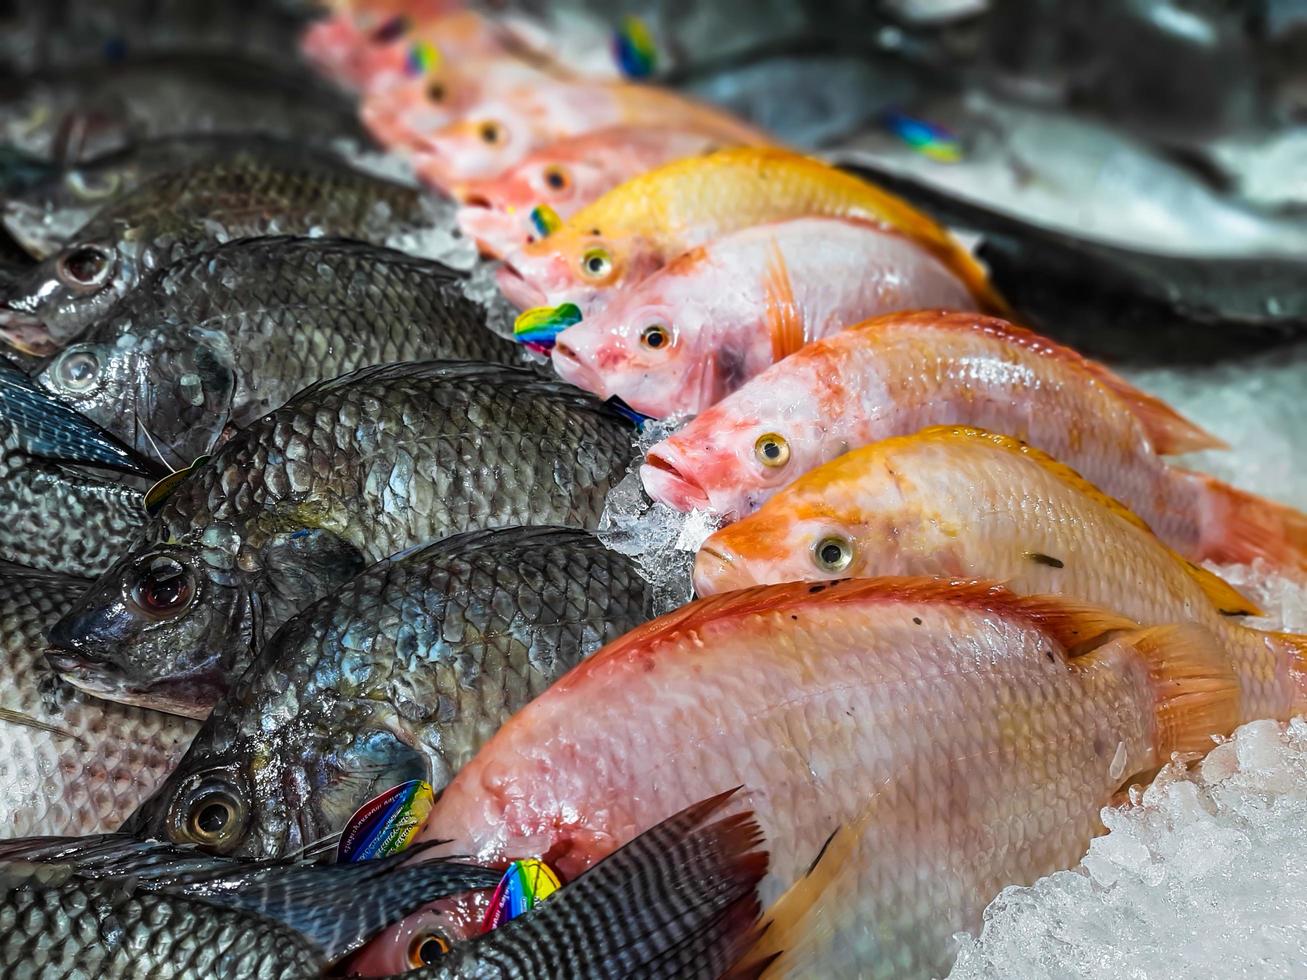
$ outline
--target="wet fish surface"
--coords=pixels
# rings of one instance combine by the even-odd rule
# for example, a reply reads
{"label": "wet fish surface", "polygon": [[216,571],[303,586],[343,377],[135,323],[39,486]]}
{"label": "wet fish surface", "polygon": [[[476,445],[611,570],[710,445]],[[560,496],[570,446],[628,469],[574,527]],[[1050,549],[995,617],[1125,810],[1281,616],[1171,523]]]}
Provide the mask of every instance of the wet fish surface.
{"label": "wet fish surface", "polygon": [[631,422],[590,395],[524,370],[466,362],[429,362],[371,367],[315,385],[231,437],[214,455],[179,482],[135,545],[50,633],[61,674],[92,692],[203,717],[228,683],[232,666],[292,615],[382,558],[459,531],[526,523],[595,527],[609,487],[621,478],[633,453]]}

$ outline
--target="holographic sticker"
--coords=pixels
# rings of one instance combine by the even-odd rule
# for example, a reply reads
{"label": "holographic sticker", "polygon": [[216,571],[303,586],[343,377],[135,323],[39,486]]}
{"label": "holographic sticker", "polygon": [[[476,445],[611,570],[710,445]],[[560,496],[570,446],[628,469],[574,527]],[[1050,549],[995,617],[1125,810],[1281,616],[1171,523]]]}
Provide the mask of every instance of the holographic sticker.
{"label": "holographic sticker", "polygon": [[640,18],[633,16],[625,16],[614,37],[614,55],[624,75],[630,78],[639,79],[646,78],[653,74],[657,65],[657,53],[651,32]]}
{"label": "holographic sticker", "polygon": [[493,894],[483,924],[483,932],[488,932],[532,909],[561,887],[560,880],[550,868],[538,859],[524,859],[513,862],[508,868]]}
{"label": "holographic sticker", "polygon": [[405,73],[411,77],[421,77],[437,68],[441,60],[439,49],[433,44],[428,41],[417,41],[410,48],[405,59]]}
{"label": "holographic sticker", "polygon": [[384,857],[405,850],[412,842],[423,825],[434,804],[434,794],[431,786],[423,780],[411,780],[390,789],[362,805],[346,823],[337,850],[337,863],[349,863]]}
{"label": "holographic sticker", "polygon": [[887,112],[881,120],[888,130],[896,135],[917,152],[939,162],[954,163],[962,160],[962,147],[955,135],[946,128],[896,112]]}
{"label": "holographic sticker", "polygon": [[532,209],[529,217],[534,228],[541,237],[546,237],[562,225],[562,218],[548,204],[541,204]]}
{"label": "holographic sticker", "polygon": [[514,338],[519,342],[535,350],[546,352],[552,348],[559,333],[582,320],[582,315],[578,305],[571,303],[565,303],[555,307],[536,307],[525,311],[518,316],[514,323]]}

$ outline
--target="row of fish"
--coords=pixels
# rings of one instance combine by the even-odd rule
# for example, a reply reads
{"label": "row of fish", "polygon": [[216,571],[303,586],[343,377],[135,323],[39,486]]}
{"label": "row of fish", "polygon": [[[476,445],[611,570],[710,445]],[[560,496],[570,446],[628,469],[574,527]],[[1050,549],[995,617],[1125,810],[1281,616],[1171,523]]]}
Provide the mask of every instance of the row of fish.
{"label": "row of fish", "polygon": [[[0,382],[6,476],[0,496],[3,600],[0,804],[16,839],[0,843],[0,961],[34,975],[320,976],[326,969],[367,976],[929,976],[948,971],[955,943],[1000,889],[1073,864],[1100,828],[1100,809],[1178,752],[1201,752],[1242,721],[1304,710],[1307,638],[1244,626],[1257,605],[1198,562],[1259,562],[1290,575],[1307,567],[1307,516],[1164,461],[1221,442],[1093,360],[1019,327],[982,267],[946,229],[899,198],[678,93],[617,79],[612,60],[547,28],[436,4],[368,4],[339,8],[304,34],[310,61],[359,94],[358,119],[431,188],[363,172],[328,145],[355,124],[310,125],[312,141],[252,113],[186,129],[128,90],[110,119],[81,91],[57,128],[31,132],[5,204],[5,227],[38,263],[5,268],[0,330],[13,348]],[[635,469],[651,500],[719,522],[695,559],[696,601],[660,616],[655,586],[596,533],[612,490]],[[488,258],[469,274],[395,248],[456,222]],[[636,438],[645,417],[697,416],[640,456]],[[511,341],[496,334],[492,280],[520,310]],[[626,22],[618,58],[639,59],[641,23]]]}

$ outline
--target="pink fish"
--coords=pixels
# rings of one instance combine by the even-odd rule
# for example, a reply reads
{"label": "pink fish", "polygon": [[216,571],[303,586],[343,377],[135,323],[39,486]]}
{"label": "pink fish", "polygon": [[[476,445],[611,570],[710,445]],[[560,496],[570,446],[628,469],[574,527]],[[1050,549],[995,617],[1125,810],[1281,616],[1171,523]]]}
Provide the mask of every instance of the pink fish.
{"label": "pink fish", "polygon": [[307,60],[324,75],[347,87],[365,89],[378,71],[388,65],[392,49],[403,51],[408,46],[410,33],[417,29],[424,29],[447,16],[485,21],[472,12],[459,12],[460,3],[455,0],[417,0],[413,2],[397,2],[393,0],[370,0],[349,4],[309,25],[300,40],[300,47]]}
{"label": "pink fish", "polygon": [[1191,561],[1248,562],[1260,557],[1287,571],[1307,570],[1307,515],[1205,476],[1166,464],[1161,456],[1224,446],[1220,441],[1104,367],[1063,346],[999,319],[963,313],[928,312],[882,317],[814,343],[766,370],[649,451],[641,473],[646,488],[655,499],[684,510],[703,509],[733,520],[749,513],[801,475],[853,448],[937,424],[970,425],[1012,435],[1058,458],[1141,516],[1160,538]]}
{"label": "pink fish", "polygon": [[[827,872],[818,931],[813,923],[781,923],[810,946],[786,976],[943,976],[953,956],[955,932],[978,929],[985,905],[1003,888],[1075,864],[1100,828],[1099,812],[1130,779],[1168,760],[1172,751],[1203,751],[1234,725],[1238,686],[1211,634],[1191,625],[1140,629],[1116,615],[1059,597],[1017,597],[999,586],[924,579],[874,579],[769,586],[706,599],[647,624],[600,650],[508,721],[446,787],[418,837],[450,840],[445,851],[494,862],[539,856],[568,881],[671,813],[719,788],[745,787],[734,805],[753,808],[772,858],[761,892],[765,903],[800,881],[834,830],[854,830],[853,842]],[[473,918],[466,899],[446,916],[423,911],[378,937],[355,966],[368,973],[394,973],[410,967],[406,952],[432,935],[456,941]]]}
{"label": "pink fish", "polygon": [[687,253],[615,297],[609,305],[558,334],[552,361],[560,377],[605,397],[618,396],[640,412],[656,417],[699,413],[775,362],[810,342],[881,313],[926,307],[977,309],[978,301],[945,264],[910,238],[882,226],[851,219],[812,217],[770,223],[733,232]]}
{"label": "pink fish", "polygon": [[[564,219],[617,185],[662,163],[708,152],[724,145],[719,134],[691,129],[618,126],[565,138],[536,150],[497,178],[471,181],[455,189],[455,196],[466,203],[457,216],[462,229],[477,240],[484,252],[499,258],[543,235],[553,214]],[[541,205],[553,212],[535,211]]]}

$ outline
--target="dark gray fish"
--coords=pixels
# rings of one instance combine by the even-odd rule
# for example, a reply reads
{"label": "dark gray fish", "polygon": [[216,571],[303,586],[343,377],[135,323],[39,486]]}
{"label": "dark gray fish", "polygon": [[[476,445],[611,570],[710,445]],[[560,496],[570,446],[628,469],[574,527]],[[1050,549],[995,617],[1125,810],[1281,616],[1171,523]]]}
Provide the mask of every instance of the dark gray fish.
{"label": "dark gray fish", "polygon": [[304,71],[290,71],[273,60],[255,60],[235,54],[178,51],[147,53],[113,62],[88,61],[38,72],[0,84],[0,130],[6,142],[41,157],[59,160],[84,159],[146,138],[197,132],[238,132],[261,133],[321,143],[343,137],[368,145],[351,101],[336,91],[318,83]]}
{"label": "dark gray fish", "polygon": [[196,868],[194,860],[181,856],[189,871],[159,874],[159,854],[120,857],[120,874],[83,873],[76,852],[60,863],[0,860],[0,964],[6,975],[43,980],[108,977],[237,978],[319,978],[332,962],[405,913],[428,902],[494,882],[496,874],[474,867],[445,863],[401,865],[406,855],[389,860],[348,865],[249,865],[208,858],[209,868]]}
{"label": "dark gray fish", "polygon": [[486,310],[463,293],[466,277],[435,262],[360,242],[277,237],[235,241],[183,259],[150,276],[48,364],[38,377],[39,383],[146,454],[163,452],[174,466],[184,466],[210,450],[225,426],[241,427],[277,407],[307,385],[372,363],[447,358],[521,364],[521,347],[494,335],[486,326]]}
{"label": "dark gray fish", "polygon": [[329,962],[351,952],[409,911],[423,904],[463,892],[495,887],[502,872],[449,859],[407,864],[432,845],[418,844],[404,853],[362,862],[335,864],[297,861],[253,862],[230,859],[154,841],[143,842],[121,834],[103,834],[80,837],[52,836],[0,841],[0,865],[18,863],[65,869],[80,881],[110,882],[129,879],[136,894],[153,893],[197,899],[224,909],[245,911],[284,924],[311,941]]}
{"label": "dark gray fish", "polygon": [[510,528],[462,534],[376,566],[286,622],[218,705],[173,776],[123,827],[133,833],[250,857],[280,857],[342,830],[349,817],[370,798],[411,779],[424,779],[438,792],[511,714],[595,650],[652,617],[651,590],[630,558],[607,550],[590,532],[561,528]]}
{"label": "dark gray fish", "polygon": [[[544,978],[711,980],[724,975],[747,954],[760,935],[758,885],[769,865],[759,826],[748,811],[709,822],[732,796],[733,790],[691,806],[645,832],[592,867],[531,910],[483,935],[451,945],[438,932],[401,934],[415,967],[426,961],[427,967],[403,975],[418,980],[538,980]],[[749,958],[729,974],[742,980],[760,976],[772,959]],[[373,940],[352,964],[366,964],[374,949],[397,940],[390,931]]]}
{"label": "dark gray fish", "polygon": [[177,485],[131,551],[106,573],[51,633],[53,663],[70,682],[102,696],[203,717],[225,689],[233,667],[292,615],[382,558],[459,531],[529,523],[595,527],[609,487],[621,478],[633,454],[631,423],[593,397],[563,383],[509,367],[462,362],[430,362],[372,367],[312,387],[237,433]]}
{"label": "dark gray fish", "polygon": [[95,833],[116,828],[165,778],[185,750],[197,726],[189,720],[92,698],[59,681],[44,659],[46,629],[70,608],[89,581],[0,562],[0,758],[0,836]]}
{"label": "dark gray fish", "polygon": [[224,158],[153,177],[105,207],[72,237],[74,241],[36,266],[8,295],[0,312],[0,332],[14,345],[31,352],[50,353],[108,311],[112,304],[154,269],[234,238],[275,234],[336,235],[382,244],[396,235],[434,226],[450,205],[440,205],[418,189],[354,170],[334,155],[299,147],[287,153],[265,144]]}

